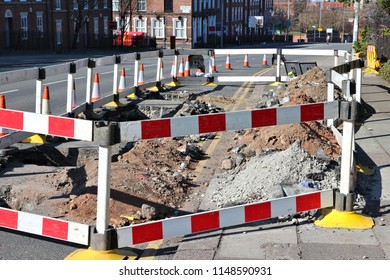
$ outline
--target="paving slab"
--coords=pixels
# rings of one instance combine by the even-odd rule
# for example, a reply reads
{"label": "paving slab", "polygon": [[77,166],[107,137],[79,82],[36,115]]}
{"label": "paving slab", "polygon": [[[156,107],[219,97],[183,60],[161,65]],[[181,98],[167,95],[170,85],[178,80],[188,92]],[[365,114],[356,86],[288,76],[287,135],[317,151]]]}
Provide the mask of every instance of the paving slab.
{"label": "paving slab", "polygon": [[[224,231],[218,249],[216,256],[216,259],[231,259],[235,258],[244,259],[277,259],[279,258],[275,252],[283,252],[283,259],[299,259],[299,251],[297,246],[287,245],[288,244],[297,244],[296,227],[285,227],[274,229],[263,229],[253,230],[253,228],[243,227],[240,232],[237,228],[233,229],[228,229]],[[283,244],[286,246],[275,246],[278,244]],[[281,250],[286,247],[285,251]],[[270,258],[266,256],[272,256]]]}
{"label": "paving slab", "polygon": [[366,260],[382,260],[387,259],[383,251],[380,246],[368,245],[364,245],[344,243],[333,244],[329,243],[307,243],[301,244],[302,256],[302,260]]}
{"label": "paving slab", "polygon": [[302,243],[311,243],[334,244],[345,244],[368,245],[379,245],[379,242],[376,238],[372,229],[364,230],[341,229],[325,228],[319,227],[313,224],[308,224],[300,227],[299,236]]}
{"label": "paving slab", "polygon": [[184,239],[180,244],[178,250],[187,250],[191,249],[200,250],[208,250],[213,249],[213,250],[217,248],[220,241],[222,230],[219,230],[215,231],[206,233],[190,235],[187,235]]}

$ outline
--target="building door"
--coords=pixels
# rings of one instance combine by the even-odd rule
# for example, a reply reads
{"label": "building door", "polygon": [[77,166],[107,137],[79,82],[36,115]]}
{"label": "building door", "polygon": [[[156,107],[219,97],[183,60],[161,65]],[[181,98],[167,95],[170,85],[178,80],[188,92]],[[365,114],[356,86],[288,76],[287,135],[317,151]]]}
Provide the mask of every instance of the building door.
{"label": "building door", "polygon": [[12,36],[13,30],[13,26],[12,13],[9,9],[5,11],[5,46],[7,49],[11,48]]}

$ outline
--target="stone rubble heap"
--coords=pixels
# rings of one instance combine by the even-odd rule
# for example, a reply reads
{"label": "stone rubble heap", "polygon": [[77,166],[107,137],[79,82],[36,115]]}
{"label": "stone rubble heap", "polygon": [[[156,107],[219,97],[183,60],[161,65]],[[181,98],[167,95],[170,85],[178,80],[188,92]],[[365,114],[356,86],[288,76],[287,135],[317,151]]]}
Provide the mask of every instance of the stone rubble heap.
{"label": "stone rubble heap", "polygon": [[233,169],[219,175],[216,180],[218,186],[212,195],[211,199],[217,208],[243,204],[261,200],[273,199],[312,191],[337,188],[339,179],[339,162],[332,160],[324,160],[311,156],[300,148],[300,142],[298,141],[284,151],[275,151],[255,156]]}

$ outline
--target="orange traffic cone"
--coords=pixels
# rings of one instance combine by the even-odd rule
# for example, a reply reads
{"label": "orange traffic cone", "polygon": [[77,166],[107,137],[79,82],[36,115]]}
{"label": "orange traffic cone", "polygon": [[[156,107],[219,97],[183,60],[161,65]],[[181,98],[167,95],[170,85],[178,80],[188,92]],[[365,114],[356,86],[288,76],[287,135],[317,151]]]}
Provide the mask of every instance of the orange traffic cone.
{"label": "orange traffic cone", "polygon": [[180,63],[179,68],[178,77],[184,77],[184,60],[182,57]]}
{"label": "orange traffic cone", "polygon": [[189,56],[187,56],[184,70],[184,76],[190,76],[190,67]]}
{"label": "orange traffic cone", "polygon": [[226,62],[225,67],[227,69],[231,69],[230,58],[230,54],[228,54],[226,58]]}
{"label": "orange traffic cone", "polygon": [[[4,95],[0,95],[0,109],[6,109],[5,97]],[[0,137],[7,135],[7,131],[8,133],[7,129],[0,127]]]}
{"label": "orange traffic cone", "polygon": [[122,92],[124,91],[126,87],[125,78],[125,68],[122,68],[121,73],[120,81],[119,84],[117,92],[118,90],[118,92]]}
{"label": "orange traffic cone", "polygon": [[50,87],[46,86],[44,87],[44,91],[42,99],[42,114],[50,115],[51,114],[50,103],[49,88]]}
{"label": "orange traffic cone", "polygon": [[248,54],[245,54],[245,56],[243,66],[245,67],[249,67],[248,56]]}
{"label": "orange traffic cone", "polygon": [[215,72],[217,72],[217,70],[215,62],[215,56],[214,54],[211,58],[212,67],[212,71]]}
{"label": "orange traffic cone", "polygon": [[267,65],[267,61],[266,54],[264,54],[262,62],[262,65]]}
{"label": "orange traffic cone", "polygon": [[145,84],[144,79],[144,64],[141,63],[140,66],[138,81],[138,85],[142,85]]}
{"label": "orange traffic cone", "polygon": [[172,66],[170,76],[173,77],[175,76],[175,59],[173,59],[172,64]]}
{"label": "orange traffic cone", "polygon": [[96,101],[100,99],[100,92],[99,77],[98,73],[95,73],[93,88],[92,97],[92,102]]}

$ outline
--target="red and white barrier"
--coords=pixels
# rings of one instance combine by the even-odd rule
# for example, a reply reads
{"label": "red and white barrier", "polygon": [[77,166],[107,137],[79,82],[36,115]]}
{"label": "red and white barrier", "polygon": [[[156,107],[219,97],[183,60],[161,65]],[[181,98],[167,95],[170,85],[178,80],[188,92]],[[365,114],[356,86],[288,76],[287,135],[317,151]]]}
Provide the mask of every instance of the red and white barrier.
{"label": "red and white barrier", "polygon": [[117,235],[118,248],[129,246],[146,242],[208,231],[258,221],[280,216],[329,207],[333,206],[333,190],[325,190],[327,191],[316,192],[284,198],[254,203],[245,205],[226,208],[218,210],[198,213],[191,215],[131,226],[116,229]]}
{"label": "red and white barrier", "polygon": [[76,119],[49,115],[45,115],[27,112],[5,109],[0,109],[0,127],[4,127],[9,129],[25,131],[40,134],[57,136],[88,141],[93,141],[93,122],[88,120]]}
{"label": "red and white barrier", "polygon": [[167,137],[174,137],[187,135],[207,133],[231,130],[247,129],[252,128],[268,126],[287,124],[299,123],[308,121],[321,120],[338,117],[338,101],[299,105],[263,109],[242,111],[238,111],[223,113],[170,118],[154,120],[146,120],[120,123],[121,133],[121,138],[129,141],[133,141]]}
{"label": "red and white barrier", "polygon": [[42,236],[48,237],[79,244],[88,245],[89,243],[89,226],[82,224],[55,219],[34,214],[27,213],[4,208],[0,208],[0,227],[2,227],[24,232]]}

